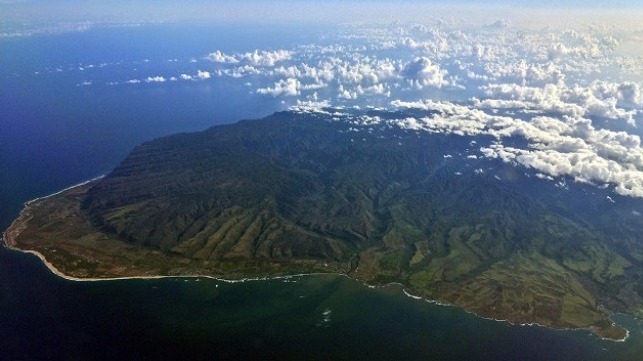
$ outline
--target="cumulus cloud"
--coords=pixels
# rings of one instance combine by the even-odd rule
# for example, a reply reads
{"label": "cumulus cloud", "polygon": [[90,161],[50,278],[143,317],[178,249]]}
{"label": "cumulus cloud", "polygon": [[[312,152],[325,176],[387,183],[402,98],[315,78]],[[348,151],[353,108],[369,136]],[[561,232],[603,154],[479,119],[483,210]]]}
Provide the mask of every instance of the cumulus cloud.
{"label": "cumulus cloud", "polygon": [[331,102],[327,100],[323,101],[305,101],[297,100],[296,105],[291,106],[290,110],[302,113],[309,113],[322,114],[333,115],[326,110],[331,106]]}
{"label": "cumulus cloud", "polygon": [[504,19],[499,19],[492,23],[487,24],[486,27],[491,28],[505,28],[510,26],[512,21]]}
{"label": "cumulus cloud", "polygon": [[273,87],[260,88],[255,91],[259,94],[277,96],[295,96],[300,94],[300,90],[301,84],[298,79],[291,78],[286,79],[282,79],[274,83]]}
{"label": "cumulus cloud", "polygon": [[518,84],[524,86],[544,86],[548,84],[553,84],[558,85],[564,83],[565,76],[561,68],[551,62],[543,63],[530,63],[524,60],[508,64],[504,63],[495,63],[487,64],[485,69],[489,80],[499,82],[506,82]]}
{"label": "cumulus cloud", "polygon": [[275,66],[276,63],[291,59],[292,57],[292,51],[285,50],[269,51],[263,51],[255,50],[254,52],[246,53],[240,56],[240,59],[245,61],[251,65],[256,66]]}
{"label": "cumulus cloud", "polygon": [[253,66],[247,64],[242,66],[237,66],[233,68],[229,69],[220,69],[216,71],[216,75],[220,76],[225,75],[234,78],[241,78],[249,76],[258,75],[266,75],[261,70]]}
{"label": "cumulus cloud", "polygon": [[216,63],[234,64],[242,62],[254,66],[260,66],[273,67],[276,63],[292,59],[293,52],[289,50],[281,50],[272,51],[256,50],[241,54],[232,55],[226,54],[218,50],[207,55],[206,59]]}
{"label": "cumulus cloud", "polygon": [[447,73],[447,70],[442,70],[438,64],[434,64],[431,60],[425,57],[418,57],[406,65],[401,72],[401,74],[411,86],[417,89],[421,89],[428,86],[439,88],[448,84],[444,77]]}
{"label": "cumulus cloud", "polygon": [[[412,102],[395,101],[391,104],[397,108],[429,110],[433,115],[418,119],[410,118],[396,120],[390,123],[406,129],[419,130],[441,133],[473,136],[483,134],[494,136],[499,141],[490,146],[480,148],[482,155],[489,158],[497,158],[509,163],[519,164],[536,170],[541,174],[554,177],[564,176],[573,178],[578,181],[602,184],[613,184],[617,193],[628,196],[643,197],[643,150],[639,136],[620,131],[595,128],[590,119],[579,117],[565,117],[561,119],[522,113],[524,119],[491,114],[459,104],[432,101]],[[518,148],[504,145],[500,140],[518,136],[530,142],[528,148]]]}
{"label": "cumulus cloud", "polygon": [[629,81],[618,83],[596,80],[590,84],[589,88],[594,96],[601,99],[616,99],[618,104],[618,105],[632,107],[639,107],[643,106],[643,95],[640,86],[636,83]]}
{"label": "cumulus cloud", "polygon": [[[605,69],[625,69],[625,59],[612,56],[621,43],[616,37],[599,31],[561,31],[553,29],[530,30],[511,24],[517,31],[507,32],[488,31],[488,27],[510,26],[510,21],[500,20],[494,23],[469,29],[460,28],[456,23],[433,26],[419,24],[406,28],[400,25],[391,31],[368,27],[351,30],[347,35],[329,36],[325,45],[307,44],[290,49],[268,50],[257,49],[247,53],[227,53],[217,50],[207,55],[207,59],[217,64],[208,73],[212,76],[247,78],[254,84],[275,84],[253,90],[257,94],[300,96],[308,100],[315,92],[320,97],[354,103],[371,100],[381,103],[387,98],[399,97],[407,99],[427,93],[448,92],[454,94],[459,89],[471,99],[479,109],[506,110],[513,108],[545,114],[554,113],[564,115],[625,120],[633,125],[643,117],[640,84],[633,81],[616,82],[598,79]],[[199,74],[187,73],[192,80],[203,79]]]}
{"label": "cumulus cloud", "polygon": [[505,108],[512,106],[524,109],[529,108],[543,112],[555,112],[566,115],[575,116],[593,116],[616,120],[619,119],[624,120],[631,125],[635,125],[635,119],[640,110],[622,107],[640,107],[642,99],[640,89],[636,84],[629,82],[620,84],[596,81],[586,87],[576,85],[568,86],[561,82],[554,84],[549,83],[542,87],[525,86],[511,83],[499,84],[491,84],[480,87],[491,100],[479,102],[480,106]]}
{"label": "cumulus cloud", "polygon": [[213,62],[220,63],[229,63],[234,64],[240,62],[234,56],[225,54],[218,50],[216,51],[211,53],[207,55],[206,59],[207,59]]}
{"label": "cumulus cloud", "polygon": [[152,77],[147,77],[145,80],[146,83],[162,83],[167,81],[167,79],[165,77],[161,76],[154,76]]}
{"label": "cumulus cloud", "polygon": [[[639,59],[623,55],[618,51],[624,44],[641,38],[641,34],[606,27],[589,29],[563,30],[551,28],[530,29],[502,20],[489,24],[463,28],[458,22],[434,25],[420,24],[409,27],[397,24],[391,29],[364,27],[328,36],[323,44],[307,44],[288,49],[259,49],[248,52],[226,53],[217,50],[205,56],[210,63],[207,71],[195,68],[198,63],[188,62],[176,78],[166,75],[130,80],[122,83],[160,83],[168,80],[205,80],[214,77],[228,77],[230,82],[239,81],[239,88],[257,95],[294,98],[287,101],[300,111],[319,112],[326,106],[362,107],[372,105],[398,109],[414,109],[413,115],[392,119],[365,116],[349,120],[355,123],[354,129],[381,124],[412,130],[474,137],[480,135],[495,139],[497,143],[472,145],[480,153],[464,155],[470,159],[489,157],[532,169],[541,178],[559,181],[569,178],[602,185],[611,184],[620,195],[642,196],[643,159],[637,123],[643,121],[643,65]],[[524,146],[506,140],[525,139]],[[331,112],[332,118],[343,119],[344,115]],[[79,71],[76,65],[64,71]],[[428,96],[442,101],[426,100]]]}
{"label": "cumulus cloud", "polygon": [[205,80],[209,79],[213,76],[210,72],[206,71],[198,70],[196,74],[197,75],[191,75],[183,73],[178,77],[179,78],[174,77],[169,80],[179,80],[177,79],[188,81],[201,80]]}
{"label": "cumulus cloud", "polygon": [[204,71],[198,70],[196,78],[203,80],[209,79],[211,78],[211,74],[207,71]]}
{"label": "cumulus cloud", "polygon": [[643,171],[629,168],[613,160],[603,158],[595,153],[571,152],[567,153],[549,149],[545,150],[527,150],[504,146],[499,143],[486,148],[480,148],[484,155],[493,158],[499,158],[506,162],[517,163],[555,177],[562,176],[571,177],[578,181],[585,182],[611,183],[615,185],[615,191],[621,195],[639,197],[643,197]]}

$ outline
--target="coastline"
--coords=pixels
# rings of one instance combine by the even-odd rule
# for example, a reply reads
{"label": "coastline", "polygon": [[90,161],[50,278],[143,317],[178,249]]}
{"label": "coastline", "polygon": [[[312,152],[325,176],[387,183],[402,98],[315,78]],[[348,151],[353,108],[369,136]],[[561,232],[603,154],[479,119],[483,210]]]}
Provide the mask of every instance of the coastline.
{"label": "coastline", "polygon": [[[552,327],[535,322],[527,323],[518,323],[505,319],[499,319],[483,316],[475,312],[459,306],[458,305],[442,302],[414,295],[404,288],[403,289],[403,293],[408,297],[418,300],[422,300],[431,304],[447,307],[455,307],[460,309],[479,318],[492,321],[501,322],[505,322],[513,326],[520,326],[541,327],[553,330],[564,331],[574,331],[585,330],[590,331],[590,334],[597,337],[602,340],[616,342],[626,342],[630,335],[629,329],[623,328],[626,332],[626,335],[620,339],[614,339],[603,337],[593,332],[588,328],[558,328]],[[612,322],[612,326],[616,326],[616,323],[610,319]],[[403,287],[403,285],[399,283],[394,283],[399,285]],[[375,286],[369,286],[370,287],[377,287]]]}
{"label": "coastline", "polygon": [[103,174],[98,176],[81,182],[68,187],[50,194],[33,199],[28,201],[24,203],[25,207],[35,202],[55,196],[65,192],[85,185],[103,178],[107,175]]}
{"label": "coastline", "polygon": [[373,285],[351,277],[346,274],[338,273],[308,273],[278,276],[272,276],[235,279],[229,279],[206,275],[184,275],[162,276],[139,276],[96,278],[79,278],[64,274],[52,264],[39,252],[32,250],[25,250],[9,246],[5,243],[3,238],[4,247],[9,250],[33,255],[40,259],[47,268],[55,275],[66,280],[76,282],[100,282],[134,280],[149,280],[191,278],[196,279],[200,279],[204,278],[227,283],[240,283],[260,281],[288,279],[299,277],[304,277],[325,276],[329,275],[345,277],[352,280],[357,281],[369,288],[387,287],[392,285],[399,286],[405,296],[415,300],[423,301],[437,306],[446,307],[456,307],[461,310],[482,319],[498,322],[504,322],[514,326],[544,327],[551,330],[566,331],[572,331],[587,330],[592,335],[597,337],[601,340],[621,343],[626,342],[630,335],[630,331],[624,327],[626,334],[622,339],[613,339],[600,336],[593,332],[587,328],[557,328],[551,327],[534,322],[530,323],[515,323],[506,319],[498,319],[482,316],[474,312],[450,303],[446,303],[414,295],[407,290],[403,284],[396,282],[380,285]]}
{"label": "coastline", "polygon": [[[383,287],[387,287],[393,285],[399,286],[405,296],[439,306],[455,307],[475,316],[484,319],[499,322],[505,322],[513,326],[535,326],[542,327],[553,330],[570,331],[586,330],[601,340],[616,342],[626,342],[630,335],[630,331],[624,327],[626,335],[620,339],[615,339],[603,337],[592,331],[591,328],[556,328],[540,324],[536,322],[528,323],[516,323],[506,319],[498,319],[482,316],[472,311],[454,304],[447,303],[414,295],[407,290],[405,285],[399,282],[392,282],[385,284],[370,284],[364,281],[350,276],[344,273],[321,272],[274,276],[255,277],[236,279],[229,279],[208,275],[171,275],[167,276],[161,275],[135,276],[95,278],[81,278],[68,275],[62,272],[46,259],[44,255],[38,251],[22,249],[8,242],[7,237],[7,233],[22,216],[29,206],[35,202],[52,197],[73,189],[87,185],[104,177],[106,175],[102,175],[97,177],[90,179],[45,196],[39,197],[25,202],[24,206],[19,215],[5,231],[3,231],[0,241],[0,247],[4,247],[9,250],[33,255],[40,259],[50,271],[57,276],[69,281],[82,282],[97,282],[131,280],[154,280],[174,278],[192,278],[199,279],[204,278],[227,283],[239,283],[257,281],[288,279],[296,277],[303,277],[327,275],[342,276],[358,282],[370,288]],[[610,319],[613,327],[617,325]]]}

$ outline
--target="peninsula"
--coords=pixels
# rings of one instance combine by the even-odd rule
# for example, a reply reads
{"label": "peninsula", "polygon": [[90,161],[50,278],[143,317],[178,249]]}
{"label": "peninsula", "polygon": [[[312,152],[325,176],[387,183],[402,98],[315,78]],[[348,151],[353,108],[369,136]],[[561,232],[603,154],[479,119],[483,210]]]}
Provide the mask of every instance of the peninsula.
{"label": "peninsula", "polygon": [[[643,220],[627,207],[642,200],[621,197],[619,206],[607,206],[603,189],[590,193],[586,184],[565,189],[557,188],[549,181],[517,172],[512,165],[492,160],[461,156],[475,144],[489,139],[417,132],[383,125],[356,130],[350,122],[325,113],[280,112],[266,118],[213,127],[199,133],[179,134],[150,141],[136,147],[124,161],[104,177],[45,198],[31,201],[3,236],[8,247],[38,252],[62,274],[79,279],[203,275],[234,279],[308,273],[342,273],[371,284],[401,283],[413,295],[462,307],[481,316],[518,323],[535,323],[556,328],[586,328],[604,338],[623,339],[627,331],[614,325],[609,317],[614,311],[643,316]],[[380,117],[401,116],[382,113]]]}

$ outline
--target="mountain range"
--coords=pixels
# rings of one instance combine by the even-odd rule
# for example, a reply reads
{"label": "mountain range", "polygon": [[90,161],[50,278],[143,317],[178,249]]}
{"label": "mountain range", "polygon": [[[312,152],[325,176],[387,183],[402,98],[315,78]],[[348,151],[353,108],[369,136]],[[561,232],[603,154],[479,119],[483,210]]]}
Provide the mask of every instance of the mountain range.
{"label": "mountain range", "polygon": [[[535,323],[558,328],[588,328],[602,337],[623,339],[626,331],[612,324],[608,317],[615,311],[643,317],[643,218],[638,211],[642,200],[615,195],[606,189],[568,179],[548,180],[504,162],[470,155],[481,144],[493,142],[491,137],[436,134],[382,125],[360,129],[332,113],[278,112],[265,118],[212,127],[202,132],[171,135],[138,145],[111,173],[100,179],[53,196],[31,202],[4,236],[8,246],[38,251],[63,274],[80,278],[104,278],[128,276],[203,275],[227,278],[264,277],[304,273],[342,273],[371,284],[402,283],[410,293],[443,303],[453,304],[480,315],[520,323]],[[371,109],[364,114],[386,118],[401,115]]]}

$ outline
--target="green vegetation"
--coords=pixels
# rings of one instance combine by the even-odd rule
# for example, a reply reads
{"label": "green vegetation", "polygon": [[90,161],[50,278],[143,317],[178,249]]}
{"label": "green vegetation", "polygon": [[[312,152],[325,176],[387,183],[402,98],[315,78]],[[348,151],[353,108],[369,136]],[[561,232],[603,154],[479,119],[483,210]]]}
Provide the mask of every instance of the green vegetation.
{"label": "green vegetation", "polygon": [[[610,325],[609,312],[639,313],[643,306],[643,246],[640,241],[643,220],[617,208],[606,209],[595,205],[599,196],[580,197],[533,180],[500,182],[490,173],[479,174],[471,170],[488,165],[487,160],[467,160],[470,164],[442,157],[467,148],[470,138],[373,128],[356,134],[347,122],[330,121],[318,115],[279,113],[265,119],[215,127],[201,133],[176,135],[148,142],[136,148],[111,174],[91,184],[30,204],[6,235],[10,245],[39,251],[64,273],[79,277],[204,274],[234,278],[317,272],[339,272],[373,283],[402,282],[413,293],[454,304],[485,316],[525,323],[535,322],[555,327],[586,327],[606,337],[621,337],[624,332]],[[497,168],[510,166],[494,162]]]}

